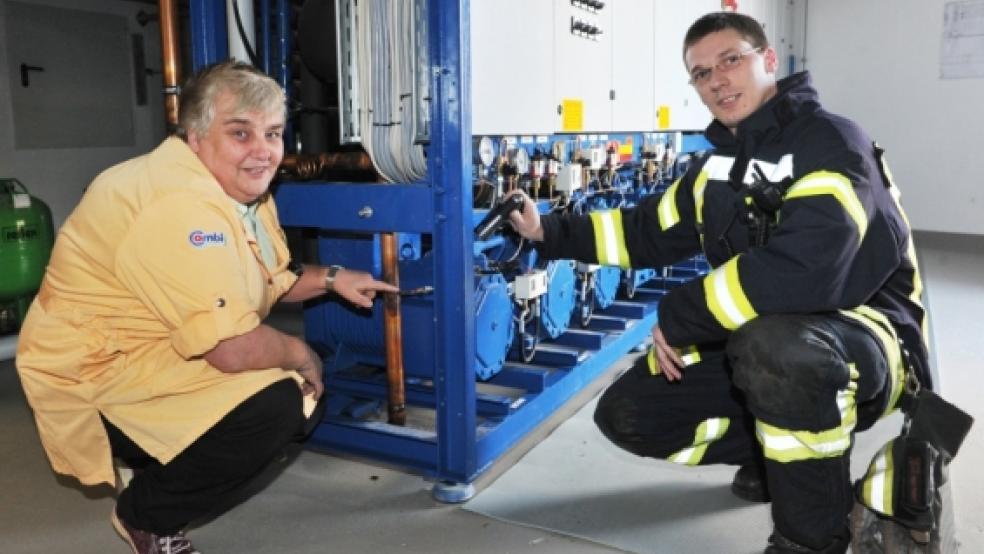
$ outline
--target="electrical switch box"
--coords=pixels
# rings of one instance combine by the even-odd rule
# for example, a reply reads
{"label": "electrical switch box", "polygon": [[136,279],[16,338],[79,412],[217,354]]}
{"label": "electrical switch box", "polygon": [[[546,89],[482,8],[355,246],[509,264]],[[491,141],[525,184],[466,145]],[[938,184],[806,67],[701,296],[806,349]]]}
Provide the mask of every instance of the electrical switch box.
{"label": "electrical switch box", "polygon": [[547,275],[545,271],[535,271],[530,273],[517,276],[514,281],[514,292],[516,300],[530,300],[541,296],[547,292]]}
{"label": "electrical switch box", "polygon": [[583,186],[582,181],[582,170],[580,164],[565,164],[561,169],[558,175],[557,182],[555,188],[558,192],[568,194],[581,190]]}

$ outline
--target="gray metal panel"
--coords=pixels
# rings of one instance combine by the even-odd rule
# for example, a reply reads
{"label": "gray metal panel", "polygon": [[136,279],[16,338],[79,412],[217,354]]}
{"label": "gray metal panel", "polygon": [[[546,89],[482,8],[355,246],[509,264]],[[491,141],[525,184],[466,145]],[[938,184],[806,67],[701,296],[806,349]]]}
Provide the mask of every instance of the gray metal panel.
{"label": "gray metal panel", "polygon": [[358,57],[357,40],[358,25],[356,4],[355,0],[336,0],[336,27],[339,77],[338,81],[340,110],[340,143],[362,143],[359,113],[362,108],[359,101],[359,86],[357,66]]}
{"label": "gray metal panel", "polygon": [[[6,5],[7,51],[14,125],[15,148],[22,149],[129,146],[135,145],[133,113],[133,82],[130,37],[125,18],[120,16],[8,1]],[[22,80],[22,67],[42,68],[28,69]]]}

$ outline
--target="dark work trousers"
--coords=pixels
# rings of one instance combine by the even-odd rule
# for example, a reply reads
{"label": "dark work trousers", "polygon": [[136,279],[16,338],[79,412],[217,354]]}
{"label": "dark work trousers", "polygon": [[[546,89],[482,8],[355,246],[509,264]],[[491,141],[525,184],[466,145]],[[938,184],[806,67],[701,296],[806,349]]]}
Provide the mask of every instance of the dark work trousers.
{"label": "dark work trousers", "polygon": [[302,395],[294,379],[284,379],[268,386],[241,403],[167,464],[161,464],[144,451],[117,428],[104,419],[114,456],[121,459],[137,471],[129,485],[119,496],[116,509],[119,517],[135,528],[161,535],[171,535],[185,528],[189,522],[208,515],[219,506],[223,506],[269,463],[291,441],[303,437]]}
{"label": "dark work trousers", "polygon": [[854,503],[850,478],[850,448],[838,456],[782,462],[765,458],[756,434],[756,421],[792,431],[820,432],[840,426],[841,415],[836,402],[837,392],[849,387],[851,366],[857,370],[857,431],[869,428],[884,412],[891,394],[885,346],[863,325],[838,314],[761,316],[734,332],[726,344],[707,345],[700,352],[700,361],[686,367],[681,381],[669,382],[661,375],[652,375],[643,356],[601,396],[594,417],[601,431],[616,445],[638,455],[664,459],[694,444],[698,425],[712,418],[728,418],[729,424],[725,434],[708,445],[698,464],[763,464],[766,471],[775,526],[786,538],[819,551],[848,531],[847,517]]}

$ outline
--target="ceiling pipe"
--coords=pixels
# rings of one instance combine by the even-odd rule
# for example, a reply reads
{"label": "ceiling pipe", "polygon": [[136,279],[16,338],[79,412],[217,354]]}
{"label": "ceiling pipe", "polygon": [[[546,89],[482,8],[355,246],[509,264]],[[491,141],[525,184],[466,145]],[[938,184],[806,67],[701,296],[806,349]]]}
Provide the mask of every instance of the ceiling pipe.
{"label": "ceiling pipe", "polygon": [[302,180],[322,179],[352,181],[378,181],[379,177],[369,157],[365,152],[336,152],[316,154],[286,154],[281,163],[280,169],[297,177]]}
{"label": "ceiling pipe", "polygon": [[174,133],[178,126],[178,112],[180,88],[179,82],[181,74],[176,0],[159,0],[159,11],[163,66],[163,91],[165,103],[165,111],[168,135]]}

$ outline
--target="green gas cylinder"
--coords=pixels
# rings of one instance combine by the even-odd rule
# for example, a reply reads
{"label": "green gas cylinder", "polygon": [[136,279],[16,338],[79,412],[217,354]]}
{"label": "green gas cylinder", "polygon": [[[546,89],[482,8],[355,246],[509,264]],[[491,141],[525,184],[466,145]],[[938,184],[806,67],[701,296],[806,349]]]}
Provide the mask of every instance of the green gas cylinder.
{"label": "green gas cylinder", "polygon": [[18,327],[39,287],[50,256],[54,238],[51,211],[45,203],[30,194],[22,183],[14,178],[0,178],[0,334],[14,330]]}

